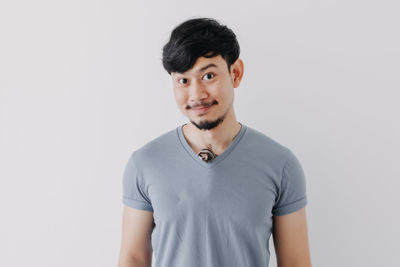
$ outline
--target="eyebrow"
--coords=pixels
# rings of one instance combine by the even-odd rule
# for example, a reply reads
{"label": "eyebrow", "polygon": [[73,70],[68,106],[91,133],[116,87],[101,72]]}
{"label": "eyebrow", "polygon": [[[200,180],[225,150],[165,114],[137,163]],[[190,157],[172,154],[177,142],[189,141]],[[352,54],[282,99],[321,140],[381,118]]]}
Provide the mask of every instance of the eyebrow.
{"label": "eyebrow", "polygon": [[217,66],[213,63],[211,63],[199,69],[198,72],[201,72],[211,67],[216,67],[217,69]]}
{"label": "eyebrow", "polygon": [[[197,71],[199,73],[209,68],[213,67],[218,68],[217,65],[213,64],[215,63],[211,63],[209,64],[205,66],[204,66]],[[177,74],[179,77],[184,74],[181,73],[178,73]]]}

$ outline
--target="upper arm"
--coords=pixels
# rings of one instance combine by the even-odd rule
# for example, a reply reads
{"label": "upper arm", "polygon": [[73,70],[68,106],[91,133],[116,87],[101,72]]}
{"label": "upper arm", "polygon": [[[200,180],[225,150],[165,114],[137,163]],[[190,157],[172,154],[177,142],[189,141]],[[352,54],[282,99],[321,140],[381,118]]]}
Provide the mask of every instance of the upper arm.
{"label": "upper arm", "polygon": [[135,209],[124,205],[123,210],[122,240],[121,245],[120,257],[120,261],[131,259],[135,259],[143,263],[147,263],[151,265],[152,256],[151,235],[154,225],[153,212],[145,210]]}
{"label": "upper arm", "polygon": [[305,207],[292,213],[280,216],[273,216],[273,238],[276,256],[277,258],[277,263],[279,267],[304,266],[311,266],[311,263],[308,240],[308,234]]}
{"label": "upper arm", "polygon": [[[120,262],[130,262],[134,260],[139,263],[150,266],[152,257],[151,234],[155,225],[153,217],[153,207],[148,192],[148,186],[145,177],[141,171],[140,164],[136,163],[137,158],[135,157],[136,153],[134,151],[129,158],[126,164],[123,175],[123,191],[122,201],[124,204],[123,211],[122,239],[120,257]],[[129,266],[134,264],[125,264]]]}

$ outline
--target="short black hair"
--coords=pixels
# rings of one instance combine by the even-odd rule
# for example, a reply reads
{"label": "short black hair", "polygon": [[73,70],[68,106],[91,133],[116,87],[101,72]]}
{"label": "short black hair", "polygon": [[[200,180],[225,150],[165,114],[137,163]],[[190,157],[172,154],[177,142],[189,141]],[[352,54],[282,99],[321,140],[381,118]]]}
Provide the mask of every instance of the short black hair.
{"label": "short black hair", "polygon": [[230,66],[238,59],[240,52],[240,48],[236,36],[233,31],[213,18],[194,18],[183,22],[176,27],[171,33],[170,39],[163,48],[162,57],[162,62],[165,69],[168,73],[174,72],[183,73],[192,68],[198,58],[203,56],[204,57],[209,58],[221,55],[227,63],[229,73],[230,71]]}

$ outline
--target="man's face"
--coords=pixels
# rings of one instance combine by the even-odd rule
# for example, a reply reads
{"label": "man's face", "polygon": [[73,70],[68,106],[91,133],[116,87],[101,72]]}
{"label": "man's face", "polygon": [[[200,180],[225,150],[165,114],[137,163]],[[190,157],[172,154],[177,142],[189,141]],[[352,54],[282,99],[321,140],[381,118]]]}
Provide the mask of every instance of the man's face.
{"label": "man's face", "polygon": [[235,80],[235,74],[241,62],[236,61],[231,67],[231,71],[228,70],[226,61],[219,55],[212,58],[199,57],[193,67],[184,73],[171,73],[173,84],[175,100],[179,108],[199,130],[209,130],[217,126],[233,111],[234,89],[240,82],[240,78]]}

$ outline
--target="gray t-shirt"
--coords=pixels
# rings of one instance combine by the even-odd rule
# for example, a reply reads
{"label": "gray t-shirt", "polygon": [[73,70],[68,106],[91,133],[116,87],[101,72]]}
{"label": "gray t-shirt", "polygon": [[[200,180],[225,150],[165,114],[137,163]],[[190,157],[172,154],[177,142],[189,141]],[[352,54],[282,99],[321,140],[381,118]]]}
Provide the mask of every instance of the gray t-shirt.
{"label": "gray t-shirt", "polygon": [[122,203],[132,208],[153,211],[155,225],[151,237],[151,242],[155,259],[154,267],[230,267],[234,266],[247,267],[268,267],[270,258],[269,241],[273,225],[273,216],[289,214],[306,206],[307,202],[305,177],[301,165],[292,151],[259,131],[240,123],[242,126],[235,138],[225,151],[210,162],[203,161],[192,149],[183,134],[181,125],[147,143],[132,153],[126,165],[123,176],[123,192]]}

